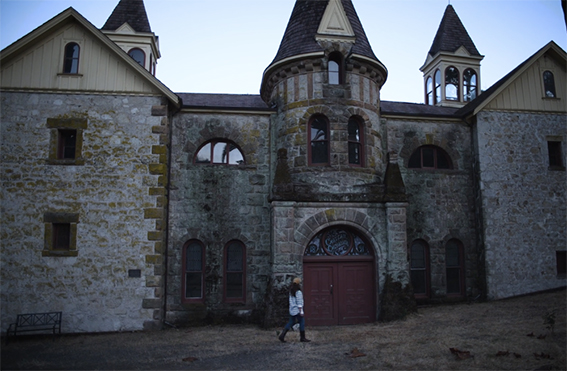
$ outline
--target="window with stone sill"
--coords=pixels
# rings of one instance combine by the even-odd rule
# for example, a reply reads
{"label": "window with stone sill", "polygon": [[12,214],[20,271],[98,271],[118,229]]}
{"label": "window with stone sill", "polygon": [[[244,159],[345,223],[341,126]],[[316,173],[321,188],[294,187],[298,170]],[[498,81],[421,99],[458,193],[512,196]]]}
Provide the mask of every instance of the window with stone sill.
{"label": "window with stone sill", "polygon": [[182,302],[187,303],[200,303],[204,301],[205,248],[202,242],[195,240],[190,240],[184,245],[182,253],[183,264],[182,267],[183,271],[182,280]]}
{"label": "window with stone sill", "polygon": [[447,292],[447,296],[464,296],[465,291],[464,260],[464,251],[463,244],[458,239],[452,239],[447,242],[445,249],[446,276]]}
{"label": "window with stone sill", "polygon": [[50,118],[47,121],[47,126],[51,131],[51,136],[49,154],[47,163],[53,165],[84,165],[84,158],[82,157],[83,137],[83,132],[87,127],[87,120],[80,118],[66,118],[64,119]]}
{"label": "window with stone sill", "polygon": [[328,83],[332,85],[344,84],[344,77],[343,58],[342,54],[338,52],[330,53],[328,64]]}
{"label": "window with stone sill", "polygon": [[224,298],[225,302],[245,303],[246,299],[246,250],[244,244],[238,240],[233,240],[226,245],[224,251]]}
{"label": "window with stone sill", "polygon": [[76,239],[77,241],[77,225],[79,222],[79,215],[75,213],[50,213],[44,213],[44,224],[45,228],[44,235],[44,248],[42,252],[42,256],[67,257],[72,257],[78,255]]}
{"label": "window with stone sill", "polygon": [[449,155],[444,150],[439,147],[431,145],[425,145],[416,149],[410,157],[408,164],[408,168],[417,169],[453,169],[452,161]]}
{"label": "window with stone sill", "polygon": [[363,136],[364,126],[361,119],[357,117],[350,117],[348,124],[348,151],[349,165],[354,166],[364,166],[364,145]]}
{"label": "window with stone sill", "polygon": [[194,159],[194,164],[233,165],[242,165],[246,163],[242,152],[235,143],[227,140],[218,139],[216,140],[212,140],[202,145],[198,151]]}
{"label": "window with stone sill", "polygon": [[328,165],[330,161],[329,159],[330,153],[330,146],[329,141],[330,137],[329,132],[329,122],[325,116],[317,114],[310,119],[308,126],[309,155],[309,165],[316,166]]}

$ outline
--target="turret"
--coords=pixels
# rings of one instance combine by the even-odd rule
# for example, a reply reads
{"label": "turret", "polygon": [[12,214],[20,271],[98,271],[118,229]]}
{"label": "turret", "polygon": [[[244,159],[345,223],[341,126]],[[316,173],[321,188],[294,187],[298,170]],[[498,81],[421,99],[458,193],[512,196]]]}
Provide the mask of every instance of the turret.
{"label": "turret", "polygon": [[155,76],[157,60],[161,57],[159,49],[159,42],[158,38],[151,30],[143,0],[120,0],[120,1],[104,25],[101,30],[113,41],[133,58],[143,67]]}
{"label": "turret", "polygon": [[[277,106],[279,115],[275,123],[275,144],[279,159],[275,179],[288,179],[292,184],[278,184],[274,188],[275,198],[286,199],[332,200],[365,198],[374,193],[363,185],[376,184],[382,180],[385,164],[385,157],[383,153],[379,115],[380,90],[387,77],[387,69],[374,55],[351,0],[297,0],[276,56],[264,73],[261,89],[262,99],[271,106]],[[281,174],[282,168],[290,174]],[[277,190],[286,190],[287,195]]]}
{"label": "turret", "polygon": [[462,107],[477,96],[480,92],[480,62],[484,57],[478,51],[451,4],[446,9],[438,30],[424,64],[420,69],[424,73],[425,101],[426,105],[434,105],[458,107]]}

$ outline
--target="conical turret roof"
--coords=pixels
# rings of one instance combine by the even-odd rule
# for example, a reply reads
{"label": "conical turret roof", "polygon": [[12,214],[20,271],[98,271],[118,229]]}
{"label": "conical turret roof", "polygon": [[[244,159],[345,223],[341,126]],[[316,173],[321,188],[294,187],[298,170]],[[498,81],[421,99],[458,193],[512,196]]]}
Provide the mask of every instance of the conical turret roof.
{"label": "conical turret roof", "polygon": [[462,46],[472,55],[481,56],[458,16],[452,5],[448,4],[434,40],[429,52],[432,57],[441,52],[454,52]]}
{"label": "conical turret roof", "polygon": [[[317,32],[329,1],[321,0],[297,0],[296,2],[278,51],[271,65],[286,58],[304,54],[323,51],[322,47],[317,43],[316,38]],[[356,39],[352,51],[353,54],[358,54],[372,59],[378,61],[369,43],[366,35],[351,0],[341,0],[342,5],[354,32]]]}
{"label": "conical turret roof", "polygon": [[120,1],[102,28],[102,30],[110,31],[114,31],[127,22],[136,32],[152,33],[143,0],[120,0]]}

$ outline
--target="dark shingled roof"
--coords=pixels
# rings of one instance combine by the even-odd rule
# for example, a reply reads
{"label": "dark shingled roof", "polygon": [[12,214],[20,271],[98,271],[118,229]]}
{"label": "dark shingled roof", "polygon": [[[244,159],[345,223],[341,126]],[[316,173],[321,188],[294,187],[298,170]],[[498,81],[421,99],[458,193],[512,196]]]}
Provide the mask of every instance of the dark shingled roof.
{"label": "dark shingled roof", "polygon": [[381,101],[381,114],[387,115],[406,116],[438,117],[443,118],[455,118],[459,117],[455,114],[459,108],[457,108],[438,106],[434,106],[416,103],[399,102],[389,101]]}
{"label": "dark shingled roof", "polygon": [[439,52],[443,51],[448,52],[454,52],[463,45],[471,55],[480,56],[480,54],[452,6],[448,4],[433,43],[429,51],[430,56],[434,56]]}
{"label": "dark shingled roof", "polygon": [[[278,51],[271,65],[286,58],[303,54],[323,51],[315,39],[316,34],[325,11],[328,4],[328,0],[297,0],[296,2]],[[371,48],[366,35],[351,0],[342,0],[342,5],[354,31],[356,39],[353,49],[353,53],[365,56],[377,61],[378,60]]]}
{"label": "dark shingled roof", "polygon": [[120,1],[102,28],[101,30],[114,31],[127,22],[136,32],[152,33],[143,0],[120,0]]}
{"label": "dark shingled roof", "polygon": [[195,93],[176,93],[183,100],[182,107],[201,108],[223,109],[242,110],[249,110],[272,111],[261,98],[260,95],[230,94],[217,94]]}

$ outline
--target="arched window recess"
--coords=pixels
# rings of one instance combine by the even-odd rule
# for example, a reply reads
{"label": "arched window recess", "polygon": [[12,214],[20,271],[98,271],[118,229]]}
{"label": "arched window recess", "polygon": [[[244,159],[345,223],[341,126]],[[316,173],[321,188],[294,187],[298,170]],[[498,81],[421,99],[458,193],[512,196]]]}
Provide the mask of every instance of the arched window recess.
{"label": "arched window recess", "polygon": [[234,142],[222,139],[215,139],[217,140],[212,140],[202,145],[198,151],[194,159],[194,164],[207,164],[230,165],[242,165],[246,163],[242,152]]}
{"label": "arched window recess", "polygon": [[449,155],[444,150],[439,147],[431,145],[425,145],[416,149],[411,156],[408,163],[408,168],[419,169],[453,169],[452,161]]}

